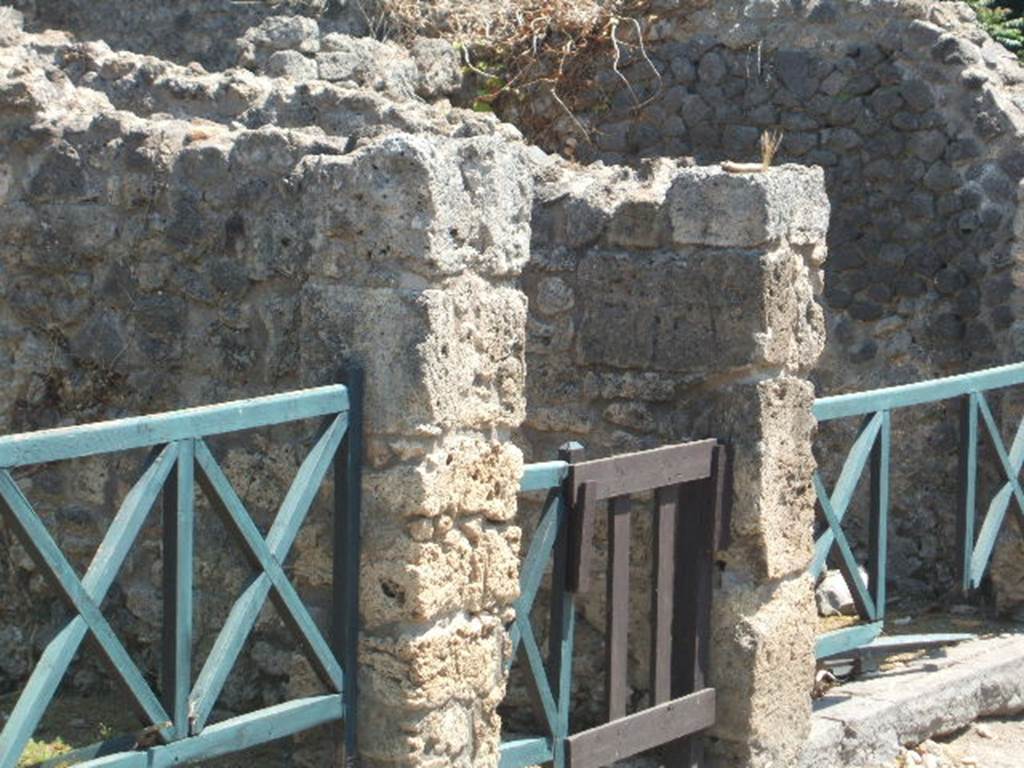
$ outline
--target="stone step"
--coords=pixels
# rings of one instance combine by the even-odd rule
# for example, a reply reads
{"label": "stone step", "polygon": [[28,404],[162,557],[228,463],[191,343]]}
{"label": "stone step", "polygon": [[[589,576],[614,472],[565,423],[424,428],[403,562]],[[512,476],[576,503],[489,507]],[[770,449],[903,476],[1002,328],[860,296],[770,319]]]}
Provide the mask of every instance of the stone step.
{"label": "stone step", "polygon": [[837,687],[815,702],[810,736],[803,752],[799,768],[865,768],[896,759],[901,746],[912,746],[934,737],[954,732],[981,717],[1012,714],[1024,710],[1024,632],[1012,633],[968,642],[910,664]]}

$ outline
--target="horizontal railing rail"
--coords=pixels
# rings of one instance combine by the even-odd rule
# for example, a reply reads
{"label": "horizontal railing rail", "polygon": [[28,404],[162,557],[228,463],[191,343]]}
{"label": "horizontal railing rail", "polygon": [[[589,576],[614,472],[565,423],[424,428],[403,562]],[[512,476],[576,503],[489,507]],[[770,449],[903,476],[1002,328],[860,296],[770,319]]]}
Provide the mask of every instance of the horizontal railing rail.
{"label": "horizontal railing rail", "polygon": [[300,391],[169,412],[165,413],[0,437],[0,466],[8,469],[33,464],[39,464],[154,446],[186,439],[195,439],[346,412],[349,408],[349,390],[341,384]]}
{"label": "horizontal railing rail", "polygon": [[1004,388],[1024,384],[1024,363],[1017,363],[970,373],[932,380],[860,392],[817,398],[813,406],[813,414],[820,421],[825,421],[925,404],[951,399],[972,393]]}
{"label": "horizontal railing rail", "polygon": [[[147,739],[117,738],[61,756],[62,763],[90,766],[167,766],[233,752],[333,721],[344,720],[346,754],[355,755],[356,643],[358,628],[358,587],[362,377],[354,370],[343,384],[148,416],[0,437],[0,517],[10,527],[73,615],[46,647],[0,732],[0,768],[15,768],[84,640],[90,635],[115,679],[123,685],[145,728]],[[14,477],[17,468],[142,448],[152,449],[146,468],[121,505],[81,580]],[[329,693],[293,701],[210,725],[213,708],[268,598],[273,601]],[[313,418],[324,419],[321,431],[284,498],[267,536],[262,534],[205,441],[210,437]],[[160,660],[160,690],[154,692],[100,609],[156,502],[163,496],[163,639]],[[234,604],[198,676],[193,677],[193,595],[196,488],[202,490],[256,572]],[[335,561],[331,640],[325,638],[281,567],[327,475],[334,468]]]}
{"label": "horizontal railing rail", "polygon": [[[812,411],[820,422],[859,416],[864,420],[830,492],[817,470],[812,479],[825,527],[816,539],[810,570],[818,578],[832,557],[850,589],[859,616],[867,623],[822,635],[816,651],[820,659],[849,653],[860,648],[873,648],[875,653],[929,641],[910,637],[901,647],[898,642],[877,640],[884,630],[890,502],[891,412],[896,409],[952,400],[960,401],[960,494],[957,518],[957,567],[962,588],[966,595],[981,585],[1011,501],[1024,518],[1024,493],[1018,477],[1024,461],[1024,420],[1019,426],[1008,451],[985,393],[1024,384],[1024,362],[941,379],[816,399]],[[870,472],[867,579],[863,579],[852,546],[842,526],[865,468]],[[990,501],[980,528],[977,524],[977,491],[979,420],[985,430],[1006,481]],[[965,639],[967,635],[943,635],[949,641]]]}

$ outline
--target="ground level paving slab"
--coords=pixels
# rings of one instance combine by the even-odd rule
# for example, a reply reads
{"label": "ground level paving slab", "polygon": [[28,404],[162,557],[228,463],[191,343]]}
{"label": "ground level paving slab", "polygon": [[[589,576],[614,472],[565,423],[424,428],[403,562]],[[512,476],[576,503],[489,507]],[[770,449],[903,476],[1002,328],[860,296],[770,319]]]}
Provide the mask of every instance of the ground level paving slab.
{"label": "ground level paving slab", "polygon": [[[815,702],[811,733],[799,768],[863,768],[888,764],[900,757],[901,748],[920,744],[928,739],[956,732],[979,718],[1012,715],[1024,711],[1024,636],[1024,632],[981,639],[940,651],[902,666],[835,687]],[[1023,747],[1019,758],[1024,765]]]}

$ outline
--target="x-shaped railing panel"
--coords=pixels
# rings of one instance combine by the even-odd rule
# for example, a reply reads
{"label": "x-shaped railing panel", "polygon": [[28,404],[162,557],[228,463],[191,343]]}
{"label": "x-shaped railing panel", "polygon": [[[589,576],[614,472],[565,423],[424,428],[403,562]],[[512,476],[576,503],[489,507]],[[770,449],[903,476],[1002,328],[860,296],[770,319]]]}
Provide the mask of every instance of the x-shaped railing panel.
{"label": "x-shaped railing panel", "polygon": [[204,443],[199,441],[196,448],[196,461],[201,470],[200,485],[245,548],[248,558],[261,573],[246,589],[233,607],[193,688],[191,696],[191,729],[194,735],[204,728],[227,679],[272,590],[275,603],[283,617],[300,639],[321,680],[339,694],[342,690],[342,670],[305,607],[284,573],[280,563],[286,558],[346,430],[347,418],[343,413],[333,421],[300,467],[266,539],[259,532],[231,484]]}
{"label": "x-shaped railing panel", "polygon": [[200,482],[211,502],[220,510],[228,525],[246,549],[247,556],[254,566],[262,571],[234,605],[217,639],[190,697],[193,707],[193,733],[199,733],[204,728],[224,684],[271,591],[274,603],[304,646],[308,657],[319,677],[337,693],[342,691],[342,671],[330,647],[286,576],[281,564],[286,558],[345,432],[346,420],[343,414],[332,423],[302,464],[268,536],[264,540],[241,500],[204,442],[200,441],[196,448],[196,460],[202,471]]}
{"label": "x-shaped railing panel", "polygon": [[[360,437],[362,376],[353,370],[347,386],[338,385],[181,411],[0,438],[0,513],[74,614],[46,648],[0,734],[0,768],[15,767],[87,634],[92,635],[114,676],[122,680],[151,735],[166,744],[142,752],[116,752],[125,746],[92,745],[71,756],[78,761],[128,768],[177,764],[186,756],[199,757],[235,751],[327,722],[344,718],[346,754],[355,755],[355,677],[343,673],[354,668],[357,631],[361,441]],[[121,505],[83,578],[79,577],[11,474],[15,467],[151,447],[151,460]],[[204,729],[217,699],[268,597],[294,633],[330,693],[269,708]],[[265,539],[207,445],[204,437],[317,417],[329,419],[295,477]],[[161,699],[151,688],[102,613],[101,605],[159,496],[163,495],[164,624]],[[257,573],[233,607],[196,682],[192,685],[192,602],[194,558],[194,512],[196,480],[241,546]],[[282,567],[328,471],[334,467],[335,543],[333,642],[327,642]],[[117,753],[89,762],[109,747]]]}
{"label": "x-shaped railing panel", "polygon": [[76,614],[47,646],[0,735],[0,766],[14,765],[20,757],[87,634],[92,633],[111,671],[124,682],[136,706],[151,725],[164,727],[171,719],[100,611],[100,606],[113,583],[178,457],[178,447],[173,443],[162,450],[126,497],[114,518],[84,577],[79,581],[72,567],[8,471],[0,469],[0,494],[10,522],[22,545],[38,564],[45,575]]}
{"label": "x-shaped railing panel", "polygon": [[[885,587],[886,521],[888,506],[888,473],[891,423],[889,411],[881,411],[872,415],[865,423],[848,454],[832,493],[829,493],[818,471],[813,472],[812,481],[824,517],[828,526],[817,539],[810,571],[815,578],[822,573],[833,548],[838,549],[840,571],[849,587],[859,614],[866,619],[877,620],[884,616]],[[876,486],[872,491],[878,518],[873,525],[874,536],[879,537],[873,543],[873,569],[875,578],[871,579],[874,594],[863,578],[851,545],[842,527],[842,523],[860,479],[873,454],[877,455]]]}
{"label": "x-shaped railing panel", "polygon": [[[997,538],[1012,500],[1016,500],[1018,511],[1024,521],[1024,494],[1018,478],[1024,462],[1024,420],[1019,425],[1008,453],[1001,434],[985,397],[981,392],[971,394],[969,407],[980,412],[991,444],[996,453],[1006,481],[991,501],[976,540],[970,552],[970,587],[975,588],[979,587],[992,555]],[[969,467],[972,490],[976,465]],[[965,514],[973,515],[973,496],[969,502],[971,507]]]}
{"label": "x-shaped railing panel", "polygon": [[559,490],[553,490],[548,496],[540,522],[536,530],[521,570],[520,598],[515,603],[516,618],[510,630],[512,650],[506,662],[506,668],[510,666],[520,647],[524,650],[530,670],[530,683],[539,702],[551,734],[556,736],[559,732],[558,718],[559,704],[552,689],[550,679],[532,626],[531,615],[547,565],[552,556],[564,515],[561,496]]}

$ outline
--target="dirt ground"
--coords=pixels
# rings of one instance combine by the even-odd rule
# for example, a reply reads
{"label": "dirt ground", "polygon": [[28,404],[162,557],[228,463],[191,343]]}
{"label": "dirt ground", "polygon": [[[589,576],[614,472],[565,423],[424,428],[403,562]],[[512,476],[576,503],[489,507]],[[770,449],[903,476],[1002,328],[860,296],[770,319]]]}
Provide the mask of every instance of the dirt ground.
{"label": "dirt ground", "polygon": [[927,741],[915,749],[905,751],[899,760],[889,768],[905,768],[911,766],[927,768],[1019,768],[1024,765],[1024,713],[1015,717],[1003,719],[989,719],[976,722],[959,732],[945,737]]}

